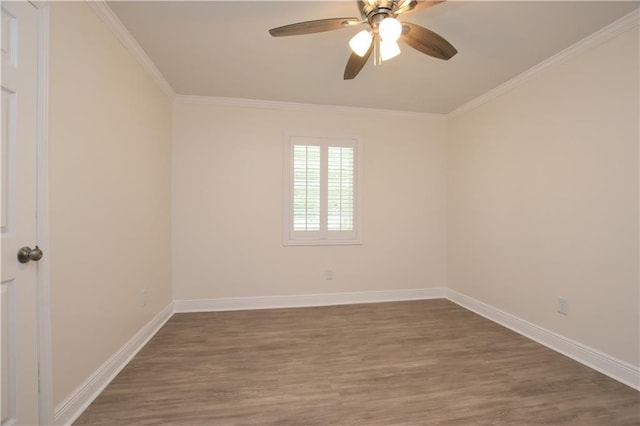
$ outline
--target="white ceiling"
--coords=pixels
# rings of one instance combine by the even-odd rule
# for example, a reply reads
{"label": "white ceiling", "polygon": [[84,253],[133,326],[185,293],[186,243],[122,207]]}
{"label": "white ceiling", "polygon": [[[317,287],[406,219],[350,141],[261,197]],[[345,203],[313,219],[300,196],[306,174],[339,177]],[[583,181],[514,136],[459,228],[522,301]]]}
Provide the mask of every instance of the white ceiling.
{"label": "white ceiling", "polygon": [[448,113],[530,68],[638,8],[638,1],[452,1],[401,16],[400,20],[416,23],[437,32],[455,46],[459,53],[446,62],[422,54],[401,43],[402,55],[375,67],[370,61],[353,81],[342,80],[344,68],[350,53],[348,41],[361,27],[301,36],[272,38],[267,29],[297,22],[336,17],[358,17],[356,1],[159,1],[109,1],[110,6],[178,94],[252,99],[330,105],[362,107],[433,113]]}

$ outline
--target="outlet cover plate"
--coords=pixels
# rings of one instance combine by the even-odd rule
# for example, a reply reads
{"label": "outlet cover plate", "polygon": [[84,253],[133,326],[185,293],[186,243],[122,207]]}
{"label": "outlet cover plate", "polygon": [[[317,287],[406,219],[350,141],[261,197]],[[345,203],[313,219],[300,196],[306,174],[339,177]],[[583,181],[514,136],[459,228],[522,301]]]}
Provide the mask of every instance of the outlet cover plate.
{"label": "outlet cover plate", "polygon": [[562,298],[558,298],[557,307],[557,312],[563,315],[568,315],[569,313],[569,303],[567,299]]}

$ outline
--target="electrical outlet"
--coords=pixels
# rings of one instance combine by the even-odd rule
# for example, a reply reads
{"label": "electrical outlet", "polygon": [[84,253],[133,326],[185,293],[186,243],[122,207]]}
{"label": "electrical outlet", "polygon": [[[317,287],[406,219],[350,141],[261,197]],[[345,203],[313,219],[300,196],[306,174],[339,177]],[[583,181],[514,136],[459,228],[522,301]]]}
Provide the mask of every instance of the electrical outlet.
{"label": "electrical outlet", "polygon": [[569,313],[569,301],[563,298],[558,298],[557,305],[557,312],[563,315],[568,315]]}
{"label": "electrical outlet", "polygon": [[325,270],[325,280],[333,280],[333,271],[331,270]]}
{"label": "electrical outlet", "polygon": [[144,307],[147,305],[148,301],[148,297],[147,290],[145,289],[141,290],[140,289],[140,294],[139,303],[140,307]]}

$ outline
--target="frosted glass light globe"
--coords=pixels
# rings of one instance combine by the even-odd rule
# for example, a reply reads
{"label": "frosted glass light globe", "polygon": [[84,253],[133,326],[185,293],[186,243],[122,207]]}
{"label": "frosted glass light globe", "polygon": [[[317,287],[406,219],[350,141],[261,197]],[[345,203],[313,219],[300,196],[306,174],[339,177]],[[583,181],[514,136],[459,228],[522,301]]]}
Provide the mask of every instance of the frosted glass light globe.
{"label": "frosted glass light globe", "polygon": [[372,41],[372,36],[371,32],[367,30],[364,30],[359,32],[350,40],[349,45],[354,53],[355,53],[361,57],[363,57],[368,51]]}
{"label": "frosted glass light globe", "polygon": [[380,55],[382,62],[393,58],[401,53],[399,46],[397,42],[393,40],[384,40],[380,42]]}
{"label": "frosted glass light globe", "polygon": [[378,29],[380,36],[383,41],[397,41],[402,33],[402,26],[400,22],[394,18],[388,17],[380,22]]}

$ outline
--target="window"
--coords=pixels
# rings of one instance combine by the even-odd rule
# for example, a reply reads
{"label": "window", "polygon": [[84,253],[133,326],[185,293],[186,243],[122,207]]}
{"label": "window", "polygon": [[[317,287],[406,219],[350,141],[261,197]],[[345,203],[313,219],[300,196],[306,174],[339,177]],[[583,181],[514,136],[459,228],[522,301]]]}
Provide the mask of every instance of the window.
{"label": "window", "polygon": [[360,137],[346,137],[304,136],[296,134],[285,135],[284,241],[284,245],[311,245],[360,244],[360,196],[359,192],[361,147]]}

